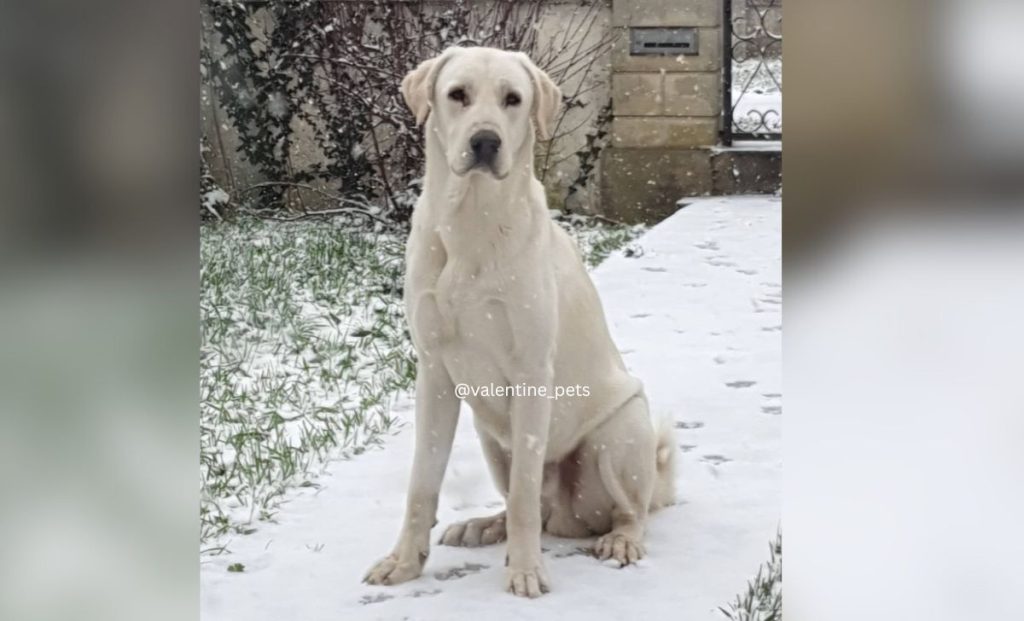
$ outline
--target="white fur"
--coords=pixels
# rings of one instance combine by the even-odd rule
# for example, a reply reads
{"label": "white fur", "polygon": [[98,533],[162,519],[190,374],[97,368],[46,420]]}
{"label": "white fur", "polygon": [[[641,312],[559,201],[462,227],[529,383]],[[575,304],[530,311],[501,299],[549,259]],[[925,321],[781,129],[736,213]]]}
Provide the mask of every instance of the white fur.
{"label": "white fur", "polygon": [[[642,557],[644,526],[649,509],[672,502],[672,466],[674,450],[670,428],[654,430],[640,381],[629,375],[608,330],[598,296],[572,239],[551,220],[542,186],[533,171],[534,132],[548,136],[560,102],[558,87],[523,54],[487,48],[452,48],[424,63],[403,80],[403,96],[421,124],[425,123],[427,161],[423,192],[415,209],[408,246],[405,297],[410,328],[418,355],[416,390],[416,447],[404,523],[394,552],[371,569],[365,579],[372,584],[394,584],[418,577],[429,553],[429,537],[459,412],[455,386],[532,385],[554,393],[554,386],[586,386],[590,396],[547,398],[537,396],[467,397],[488,463],[498,487],[506,499],[506,512],[451,526],[442,537],[442,544],[478,545],[508,540],[506,586],[514,594],[538,597],[550,584],[540,551],[541,530],[563,536],[603,535],[594,546],[597,555],[626,565]],[[470,137],[482,128],[496,132],[503,142],[494,170],[471,168]],[[456,87],[466,92],[468,105],[452,100],[448,94]],[[510,90],[522,97],[518,106],[503,105]]]}

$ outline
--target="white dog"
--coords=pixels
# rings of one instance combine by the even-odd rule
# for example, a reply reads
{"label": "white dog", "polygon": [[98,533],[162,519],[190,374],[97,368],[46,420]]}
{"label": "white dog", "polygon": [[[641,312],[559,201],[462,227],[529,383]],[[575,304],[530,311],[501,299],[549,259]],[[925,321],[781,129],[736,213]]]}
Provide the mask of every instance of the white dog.
{"label": "white dog", "polygon": [[[506,588],[516,595],[536,597],[550,589],[541,553],[541,531],[566,538],[602,535],[595,544],[595,555],[627,565],[644,556],[642,540],[649,510],[673,502],[673,446],[670,426],[652,424],[641,382],[630,376],[609,334],[600,301],[572,239],[551,220],[543,187],[534,175],[534,133],[547,140],[562,99],[557,85],[524,54],[479,47],[451,49],[421,64],[402,81],[402,94],[420,124],[426,123],[426,174],[408,242],[405,305],[418,359],[416,385],[416,445],[404,523],[395,550],[370,570],[364,580],[372,584],[397,584],[419,576],[429,553],[430,538],[460,407],[456,383],[471,387],[511,386],[512,396],[489,393],[462,395],[473,410],[475,425],[495,482],[506,500],[506,512],[449,526],[440,541],[447,545],[475,546],[508,540]],[[553,397],[561,387],[573,387],[574,396]]]}

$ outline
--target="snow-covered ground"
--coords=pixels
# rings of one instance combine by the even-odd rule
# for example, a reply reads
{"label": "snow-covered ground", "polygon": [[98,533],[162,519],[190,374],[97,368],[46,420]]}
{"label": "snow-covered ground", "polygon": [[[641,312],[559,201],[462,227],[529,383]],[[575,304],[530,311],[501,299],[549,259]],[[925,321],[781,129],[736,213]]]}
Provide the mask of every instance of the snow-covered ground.
{"label": "snow-covered ground", "polygon": [[[781,423],[781,203],[778,197],[698,198],[639,240],[642,256],[613,255],[593,272],[614,335],[632,372],[643,380],[654,411],[674,417],[680,453],[677,504],[652,515],[646,540],[648,556],[639,566],[620,569],[602,564],[586,553],[593,540],[567,540],[544,536],[543,547],[554,590],[538,600],[521,600],[503,592],[504,545],[473,549],[435,546],[421,578],[395,587],[373,587],[360,582],[370,565],[391,550],[400,524],[413,443],[409,426],[386,441],[383,448],[330,464],[319,489],[301,488],[279,512],[276,524],[264,524],[255,533],[230,540],[230,554],[204,557],[201,572],[201,610],[204,621],[299,621],[375,619],[475,619],[560,618],[713,619],[741,591],[763,561],[780,525],[781,501]],[[460,425],[442,496],[435,538],[449,522],[494,512],[501,505],[482,458],[467,410]],[[395,407],[395,415],[410,421],[412,401],[403,397]]]}

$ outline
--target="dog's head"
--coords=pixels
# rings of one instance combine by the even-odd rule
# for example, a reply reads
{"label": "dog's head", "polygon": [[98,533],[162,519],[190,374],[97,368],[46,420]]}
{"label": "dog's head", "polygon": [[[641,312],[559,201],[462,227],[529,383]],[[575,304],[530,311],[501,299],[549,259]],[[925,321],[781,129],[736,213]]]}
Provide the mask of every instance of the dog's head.
{"label": "dog's head", "polygon": [[517,156],[523,154],[530,159],[534,127],[541,140],[549,140],[554,118],[561,103],[560,91],[553,81],[524,54],[483,47],[452,47],[436,57],[423,62],[403,79],[401,89],[404,98],[420,126],[429,119],[428,129],[439,140],[451,171],[459,176],[480,172],[502,180],[508,175]]}

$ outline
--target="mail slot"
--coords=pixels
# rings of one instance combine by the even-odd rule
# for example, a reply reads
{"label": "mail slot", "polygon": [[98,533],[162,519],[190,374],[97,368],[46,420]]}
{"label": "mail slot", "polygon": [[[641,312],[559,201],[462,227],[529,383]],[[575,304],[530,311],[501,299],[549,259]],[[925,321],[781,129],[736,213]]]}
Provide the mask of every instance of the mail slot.
{"label": "mail slot", "polygon": [[630,55],[698,55],[698,46],[697,29],[693,27],[643,28],[637,27],[630,29]]}

